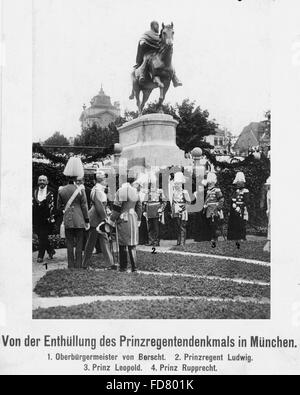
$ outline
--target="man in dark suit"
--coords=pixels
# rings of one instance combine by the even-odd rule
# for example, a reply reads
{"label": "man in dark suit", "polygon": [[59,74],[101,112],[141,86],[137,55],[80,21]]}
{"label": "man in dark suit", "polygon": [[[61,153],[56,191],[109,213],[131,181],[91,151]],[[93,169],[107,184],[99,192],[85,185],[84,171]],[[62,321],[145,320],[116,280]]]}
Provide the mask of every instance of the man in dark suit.
{"label": "man in dark suit", "polygon": [[51,260],[55,254],[55,250],[50,246],[49,239],[49,235],[55,222],[54,209],[54,194],[52,190],[48,187],[48,178],[43,175],[38,178],[38,186],[34,189],[33,194],[33,231],[37,234],[39,242],[38,260],[37,261],[38,263],[42,263],[44,259],[45,253],[47,251]]}
{"label": "man in dark suit", "polygon": [[[72,269],[73,268],[80,269],[82,266],[82,253],[83,247],[84,231],[90,229],[89,221],[87,199],[85,191],[83,186],[78,186],[76,183],[78,177],[84,175],[80,174],[77,178],[74,171],[75,176],[69,176],[69,184],[59,189],[58,194],[57,209],[64,212],[64,221],[66,237],[66,241],[68,254],[68,267]],[[76,195],[71,204],[70,207],[67,207],[70,199]],[[65,172],[64,175],[72,174],[72,172]],[[75,261],[74,258],[74,241],[75,243]]]}

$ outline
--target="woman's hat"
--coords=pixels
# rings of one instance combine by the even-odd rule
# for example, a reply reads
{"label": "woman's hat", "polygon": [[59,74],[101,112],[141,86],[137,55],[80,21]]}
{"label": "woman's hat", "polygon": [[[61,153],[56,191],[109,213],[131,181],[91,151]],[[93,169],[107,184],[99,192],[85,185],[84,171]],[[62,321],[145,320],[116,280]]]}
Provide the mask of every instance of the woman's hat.
{"label": "woman's hat", "polygon": [[84,178],[84,170],[82,162],[80,158],[78,157],[71,157],[68,161],[64,171],[63,174],[68,177]]}

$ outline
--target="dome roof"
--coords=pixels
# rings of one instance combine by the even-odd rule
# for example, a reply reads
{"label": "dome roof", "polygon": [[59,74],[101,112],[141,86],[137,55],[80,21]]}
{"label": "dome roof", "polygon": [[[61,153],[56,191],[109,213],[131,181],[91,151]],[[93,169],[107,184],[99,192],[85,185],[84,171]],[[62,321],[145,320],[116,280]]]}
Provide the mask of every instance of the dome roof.
{"label": "dome roof", "polygon": [[101,85],[101,89],[98,95],[93,98],[91,102],[91,107],[94,108],[114,108],[111,102],[110,96],[107,96],[104,91],[102,86]]}

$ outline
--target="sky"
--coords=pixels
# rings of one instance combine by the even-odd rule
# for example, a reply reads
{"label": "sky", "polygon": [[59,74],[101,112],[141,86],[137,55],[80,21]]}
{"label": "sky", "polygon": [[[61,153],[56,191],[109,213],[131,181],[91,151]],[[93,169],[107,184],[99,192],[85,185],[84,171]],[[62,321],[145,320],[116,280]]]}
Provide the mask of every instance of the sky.
{"label": "sky", "polygon": [[[237,136],[249,122],[262,120],[266,110],[270,109],[270,98],[271,18],[270,7],[272,0],[171,0],[34,0],[33,29],[33,141],[44,140],[58,130],[68,137],[76,136],[82,130],[79,120],[83,104],[89,105],[91,100],[100,90],[102,83],[105,92],[114,101],[120,101],[122,111],[136,109],[135,101],[128,100],[131,89],[130,74],[135,61],[138,41],[153,19],[167,24],[173,21],[175,30],[173,63],[184,87],[175,88],[171,87],[165,101],[174,104],[188,98],[210,112],[210,117]],[[156,100],[159,93],[158,89],[151,94],[150,101]]]}

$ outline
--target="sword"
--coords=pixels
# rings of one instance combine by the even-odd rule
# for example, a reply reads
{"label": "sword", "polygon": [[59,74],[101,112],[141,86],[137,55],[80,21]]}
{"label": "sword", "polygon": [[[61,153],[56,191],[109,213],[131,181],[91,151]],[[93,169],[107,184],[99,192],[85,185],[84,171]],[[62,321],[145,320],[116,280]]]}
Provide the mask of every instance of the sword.
{"label": "sword", "polygon": [[119,238],[118,231],[117,222],[116,224],[116,228],[115,226],[116,232],[116,251],[117,265],[120,265],[119,247]]}

